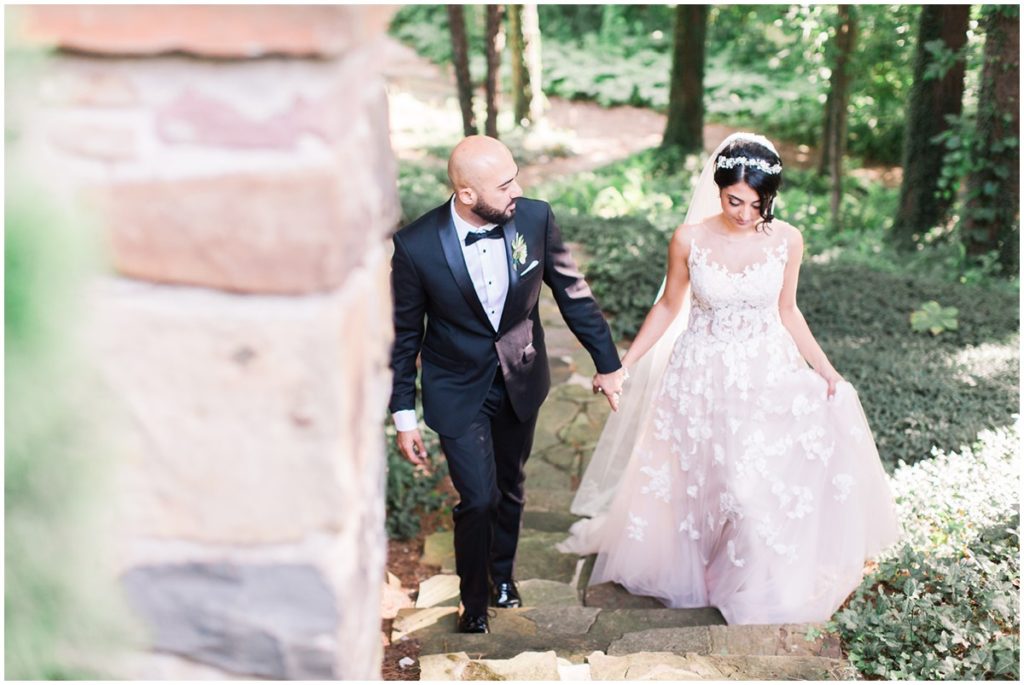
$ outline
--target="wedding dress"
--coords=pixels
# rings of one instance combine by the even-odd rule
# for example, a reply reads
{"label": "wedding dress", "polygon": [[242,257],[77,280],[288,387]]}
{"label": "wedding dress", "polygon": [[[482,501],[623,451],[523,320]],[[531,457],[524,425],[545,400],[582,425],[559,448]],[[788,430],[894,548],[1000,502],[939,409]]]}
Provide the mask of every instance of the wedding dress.
{"label": "wedding dress", "polygon": [[571,530],[572,535],[559,549],[580,554],[598,553],[590,584],[615,581],[634,594],[657,597],[670,607],[717,606],[729,624],[818,622],[827,620],[861,581],[864,561],[895,542],[901,534],[887,480],[855,388],[847,382],[839,383],[834,398],[827,398],[827,382],[806,364],[780,317],[778,304],[789,247],[781,232],[767,232],[733,244],[702,226],[694,234],[689,253],[690,307],[685,330],[674,339],[663,372],[650,380],[652,398],[635,427],[635,440],[617,447],[628,450],[628,459],[615,476],[614,496]]}

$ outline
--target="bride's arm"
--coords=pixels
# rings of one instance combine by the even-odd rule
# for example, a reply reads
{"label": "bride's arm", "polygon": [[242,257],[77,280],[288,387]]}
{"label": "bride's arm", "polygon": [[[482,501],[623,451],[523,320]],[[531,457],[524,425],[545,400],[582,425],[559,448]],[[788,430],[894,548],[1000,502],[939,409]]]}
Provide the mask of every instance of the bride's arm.
{"label": "bride's arm", "polygon": [[835,393],[837,383],[843,380],[831,364],[815,338],[797,305],[796,298],[798,279],[804,244],[800,232],[791,225],[784,228],[790,232],[789,243],[789,256],[785,270],[784,281],[779,300],[779,309],[782,322],[794,340],[799,351],[812,368],[828,382],[828,396],[832,397]]}
{"label": "bride's arm", "polygon": [[651,309],[645,319],[635,339],[622,360],[623,366],[628,368],[637,362],[657,341],[665,332],[676,317],[685,302],[689,280],[688,261],[692,227],[683,225],[675,231],[669,245],[668,256],[668,266],[664,293]]}

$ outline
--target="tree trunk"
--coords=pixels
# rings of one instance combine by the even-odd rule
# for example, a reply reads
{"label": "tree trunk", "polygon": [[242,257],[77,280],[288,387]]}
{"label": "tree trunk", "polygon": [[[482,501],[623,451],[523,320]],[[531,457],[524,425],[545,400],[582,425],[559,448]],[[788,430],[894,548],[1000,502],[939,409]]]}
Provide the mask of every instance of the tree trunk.
{"label": "tree trunk", "polygon": [[1020,53],[1019,38],[1019,6],[987,6],[984,23],[986,36],[981,86],[979,95],[976,142],[972,155],[978,163],[967,180],[967,198],[961,230],[961,236],[968,254],[979,255],[996,249],[1005,274],[1013,275],[1019,271],[1019,132],[1020,125],[1019,72]]}
{"label": "tree trunk", "polygon": [[508,7],[508,41],[511,77],[511,90],[513,101],[513,113],[514,121],[517,126],[523,126],[528,122],[530,101],[529,76],[525,63],[525,51],[522,21],[523,5],[511,4]]}
{"label": "tree trunk", "polygon": [[514,119],[517,125],[523,126],[529,123],[537,123],[542,117],[546,102],[542,89],[541,38],[537,4],[515,5],[508,5],[509,26],[508,31],[508,43],[511,62],[511,71]]}
{"label": "tree trunk", "polygon": [[538,7],[536,2],[522,5],[522,27],[525,46],[524,55],[530,91],[529,117],[532,123],[537,124],[543,117],[543,113],[547,106],[547,101],[543,91],[542,54],[542,46]]}
{"label": "tree trunk", "polygon": [[473,108],[473,89],[469,71],[468,52],[468,43],[466,35],[463,5],[446,5],[448,16],[458,95],[463,121],[464,132],[465,136],[476,135],[477,129]]}
{"label": "tree trunk", "polygon": [[842,165],[846,149],[847,135],[847,113],[849,97],[848,87],[849,83],[848,65],[854,48],[856,32],[856,23],[848,5],[839,5],[838,10],[839,21],[835,41],[835,52],[836,56],[830,79],[830,86],[826,104],[825,136],[822,146],[822,156],[818,173],[829,173],[831,189],[830,208],[833,228],[840,228],[840,206],[842,195]]}
{"label": "tree trunk", "polygon": [[902,249],[913,249],[916,239],[945,219],[954,198],[939,198],[936,193],[943,164],[944,146],[932,140],[950,127],[945,117],[961,115],[966,61],[962,56],[941,78],[926,78],[926,71],[935,59],[925,46],[931,41],[941,41],[947,49],[959,54],[966,42],[970,5],[924,5],[921,12],[914,69],[914,83],[909,98],[904,141],[903,162],[903,176],[899,209],[890,237],[893,244]]}
{"label": "tree trunk", "polygon": [[700,152],[703,148],[703,84],[705,43],[708,9],[706,5],[680,5],[676,7],[675,18],[674,47],[667,123],[662,143],[662,147],[676,147],[685,152]]}
{"label": "tree trunk", "polygon": [[487,69],[486,84],[486,105],[487,111],[485,129],[486,135],[497,138],[497,108],[498,74],[500,66],[500,56],[503,45],[503,36],[501,32],[501,17],[502,9],[500,5],[490,4],[486,6],[486,29],[485,33]]}

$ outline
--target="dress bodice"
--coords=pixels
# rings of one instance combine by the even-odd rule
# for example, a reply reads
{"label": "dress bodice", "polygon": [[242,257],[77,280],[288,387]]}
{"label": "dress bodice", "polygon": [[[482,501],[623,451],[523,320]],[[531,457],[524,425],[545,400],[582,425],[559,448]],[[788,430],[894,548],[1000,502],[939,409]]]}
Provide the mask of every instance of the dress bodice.
{"label": "dress bodice", "polygon": [[733,271],[712,257],[711,249],[700,246],[695,238],[692,242],[688,262],[692,294],[692,305],[688,329],[696,334],[708,334],[719,340],[741,341],[766,332],[769,328],[780,324],[778,306],[788,254],[786,240],[762,248],[763,258],[748,263],[739,271]]}

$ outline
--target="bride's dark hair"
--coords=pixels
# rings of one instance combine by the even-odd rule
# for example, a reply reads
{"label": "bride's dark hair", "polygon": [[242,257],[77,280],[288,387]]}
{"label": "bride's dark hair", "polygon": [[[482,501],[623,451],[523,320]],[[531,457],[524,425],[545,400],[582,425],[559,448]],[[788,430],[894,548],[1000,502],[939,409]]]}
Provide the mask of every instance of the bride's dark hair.
{"label": "bride's dark hair", "polygon": [[[714,180],[720,190],[743,181],[758,194],[761,205],[759,210],[762,220],[757,228],[762,228],[774,219],[773,206],[781,181],[782,162],[778,154],[762,144],[749,140],[740,139],[725,147],[716,159],[716,166]],[[746,163],[738,162],[742,158]]]}

